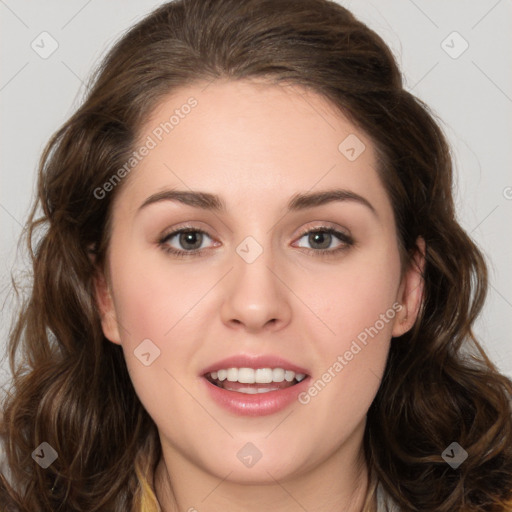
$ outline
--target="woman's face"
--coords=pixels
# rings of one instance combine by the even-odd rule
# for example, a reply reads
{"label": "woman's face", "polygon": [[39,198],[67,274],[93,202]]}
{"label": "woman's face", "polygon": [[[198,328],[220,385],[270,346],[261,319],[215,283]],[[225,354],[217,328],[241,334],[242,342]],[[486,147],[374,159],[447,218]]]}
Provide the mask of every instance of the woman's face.
{"label": "woman's face", "polygon": [[114,205],[111,243],[108,257],[109,287],[97,286],[105,335],[113,342],[121,344],[135,390],[158,427],[164,454],[175,473],[195,468],[219,478],[242,482],[268,482],[303,475],[332,463],[353,460],[360,452],[366,413],[379,387],[392,337],[403,333],[413,324],[421,290],[418,274],[410,269],[401,279],[400,259],[391,204],[377,173],[376,153],[369,138],[345,118],[334,112],[324,98],[295,86],[278,86],[246,81],[221,81],[184,88],[162,100],[140,132],[135,166],[105,187],[106,194],[121,186]]}

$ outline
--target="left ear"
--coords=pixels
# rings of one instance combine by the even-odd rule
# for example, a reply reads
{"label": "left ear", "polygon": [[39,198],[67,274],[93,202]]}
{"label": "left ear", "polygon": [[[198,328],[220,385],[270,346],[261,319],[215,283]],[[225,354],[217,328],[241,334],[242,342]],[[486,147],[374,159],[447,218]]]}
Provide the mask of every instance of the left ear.
{"label": "left ear", "polygon": [[426,243],[422,237],[418,237],[416,241],[416,249],[412,257],[411,261],[402,278],[398,293],[397,300],[402,306],[401,310],[396,314],[392,332],[392,337],[399,337],[411,329],[415,322],[419,312],[423,297],[424,285],[424,281],[423,274],[425,265]]}

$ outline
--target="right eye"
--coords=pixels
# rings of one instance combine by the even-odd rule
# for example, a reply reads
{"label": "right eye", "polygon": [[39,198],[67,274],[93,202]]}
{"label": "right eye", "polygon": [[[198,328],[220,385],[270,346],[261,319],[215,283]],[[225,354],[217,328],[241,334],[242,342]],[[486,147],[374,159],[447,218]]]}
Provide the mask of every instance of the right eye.
{"label": "right eye", "polygon": [[[205,231],[190,227],[182,228],[166,234],[159,240],[158,244],[163,250],[178,257],[182,257],[197,256],[203,252],[203,247],[204,235],[211,239],[211,237]],[[169,244],[175,237],[177,242],[182,248],[173,246]]]}

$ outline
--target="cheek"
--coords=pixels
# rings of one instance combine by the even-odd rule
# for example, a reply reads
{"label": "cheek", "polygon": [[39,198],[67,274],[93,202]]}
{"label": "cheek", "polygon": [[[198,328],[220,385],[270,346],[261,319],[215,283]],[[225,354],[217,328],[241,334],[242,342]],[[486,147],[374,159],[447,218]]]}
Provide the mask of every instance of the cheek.
{"label": "cheek", "polygon": [[324,298],[315,305],[319,316],[331,330],[324,335],[316,337],[316,362],[314,370],[317,382],[304,397],[303,402],[315,401],[316,405],[335,414],[341,410],[355,414],[354,418],[362,418],[377,392],[387,359],[393,325],[401,306],[395,301],[400,277],[400,265],[397,251],[391,246],[379,253],[375,252],[346,263],[333,271],[329,280],[325,275],[321,282],[322,294],[315,294]]}
{"label": "cheek", "polygon": [[180,321],[186,315],[194,315],[194,308],[210,284],[201,280],[191,279],[186,270],[181,267],[172,268],[165,260],[165,255],[156,250],[133,250],[127,251],[129,255],[123,258],[112,256],[112,266],[114,270],[112,278],[116,301],[116,315],[124,328],[124,335],[120,334],[124,344],[135,344],[146,338],[153,338],[160,344],[169,339],[173,332],[181,328]]}
{"label": "cheek", "polygon": [[374,336],[383,339],[390,337],[398,306],[396,300],[400,277],[400,262],[397,248],[387,244],[381,251],[370,251],[347,260],[338,267],[333,267],[329,274],[317,279],[317,283],[321,283],[322,293],[317,295],[319,301],[317,309],[334,332],[333,336],[325,337],[332,349],[337,350],[343,349],[350,341],[358,338],[364,343],[366,333],[370,330]]}
{"label": "cheek", "polygon": [[197,348],[194,344],[197,337],[197,317],[200,308],[195,307],[202,296],[212,284],[187,278],[183,271],[168,272],[162,264],[162,256],[129,250],[126,257],[120,257],[122,252],[112,253],[111,265],[112,269],[112,285],[115,292],[115,307],[126,363],[138,394],[161,389],[164,384],[166,388],[173,382],[165,370],[175,374],[180,372]]}
{"label": "cheek", "polygon": [[196,350],[197,328],[197,310],[194,306],[205,292],[201,290],[209,283],[203,283],[203,288],[193,280],[184,278],[183,271],[178,277],[166,273],[160,262],[148,262],[148,254],[142,259],[134,250],[128,257],[121,259],[112,258],[112,284],[116,292],[116,313],[120,327],[121,342],[128,371],[136,393],[144,407],[158,426],[168,425],[169,411],[173,411],[182,417],[195,417],[202,412],[195,409],[193,400],[188,400],[182,386],[186,379],[187,365],[193,357]]}

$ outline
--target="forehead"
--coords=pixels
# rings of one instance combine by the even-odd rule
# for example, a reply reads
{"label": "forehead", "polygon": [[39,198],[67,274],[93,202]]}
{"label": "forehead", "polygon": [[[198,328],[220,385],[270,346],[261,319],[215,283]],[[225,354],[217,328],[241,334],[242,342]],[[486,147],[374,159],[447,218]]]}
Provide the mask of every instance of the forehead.
{"label": "forehead", "polygon": [[148,195],[169,188],[208,191],[227,198],[228,206],[259,204],[263,211],[267,211],[271,202],[282,208],[294,194],[310,190],[342,187],[362,195],[370,196],[374,202],[386,202],[387,198],[376,169],[376,159],[373,145],[368,136],[355,126],[323,97],[296,85],[279,85],[253,81],[219,81],[211,83],[204,82],[179,89],[163,98],[150,114],[139,131],[136,149],[145,146],[149,147],[128,177],[121,195],[126,207],[133,212]]}

